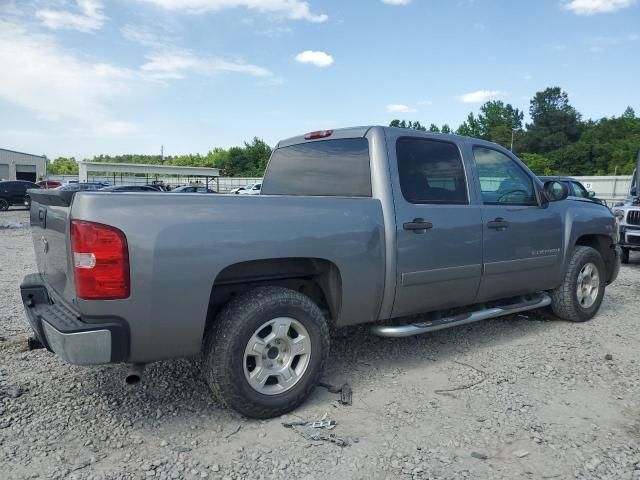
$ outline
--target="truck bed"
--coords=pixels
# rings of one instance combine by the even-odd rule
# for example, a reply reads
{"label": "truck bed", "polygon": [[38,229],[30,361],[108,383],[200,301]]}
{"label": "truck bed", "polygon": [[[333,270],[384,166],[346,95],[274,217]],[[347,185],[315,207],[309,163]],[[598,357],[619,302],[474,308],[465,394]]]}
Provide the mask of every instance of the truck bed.
{"label": "truck bed", "polygon": [[[381,204],[378,199],[367,198],[221,195],[81,192],[74,195],[50,190],[32,193],[31,222],[39,272],[50,286],[66,301],[75,306],[86,321],[98,321],[106,315],[134,321],[130,323],[131,363],[152,361],[199,352],[214,283],[224,269],[243,262],[265,259],[318,258],[335,264],[343,275],[340,279],[343,295],[339,314],[341,325],[372,321],[377,319],[384,286],[384,227]],[[93,301],[76,298],[70,256],[69,219],[87,220],[116,227],[126,234],[129,251],[131,292],[129,299]],[[48,243],[47,253],[41,245]],[[178,332],[175,319],[180,319]]]}

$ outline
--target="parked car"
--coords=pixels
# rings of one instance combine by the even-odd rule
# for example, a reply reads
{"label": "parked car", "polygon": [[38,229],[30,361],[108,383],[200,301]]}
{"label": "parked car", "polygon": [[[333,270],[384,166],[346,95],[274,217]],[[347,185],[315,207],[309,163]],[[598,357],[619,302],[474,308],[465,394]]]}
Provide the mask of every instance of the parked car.
{"label": "parked car", "polygon": [[217,193],[216,191],[202,186],[181,186],[177,187],[170,191],[170,193]]}
{"label": "parked car", "polygon": [[543,182],[553,180],[560,182],[566,185],[569,190],[569,195],[573,197],[589,200],[601,204],[606,205],[606,201],[603,200],[596,197],[596,192],[586,189],[582,183],[575,179],[570,177],[554,176],[541,176],[540,178]]}
{"label": "parked car", "polygon": [[247,185],[234,188],[229,191],[230,194],[239,194],[240,192],[245,190],[251,187],[254,184],[251,184]]}
{"label": "parked car", "polygon": [[576,322],[587,321],[598,313],[607,285],[616,279],[620,264],[615,219],[607,208],[592,202],[565,201],[569,192],[564,184],[553,180],[542,183],[512,152],[484,140],[385,127],[362,127],[315,132],[281,141],[274,149],[266,171],[260,198],[240,202],[228,195],[104,195],[92,192],[32,191],[31,223],[39,273],[28,275],[20,287],[27,317],[40,341],[69,363],[84,365],[125,362],[130,365],[127,382],[139,381],[144,364],[166,359],[204,355],[203,374],[218,398],[244,415],[259,418],[276,417],[295,408],[308,396],[321,377],[330,354],[330,329],[371,322],[374,334],[393,338],[414,335],[550,305],[557,317]]}
{"label": "parked car", "polygon": [[622,202],[618,203],[612,209],[614,216],[618,219],[619,237],[619,244],[622,252],[621,259],[622,263],[628,264],[630,259],[630,251],[640,251],[640,152],[638,152],[636,163],[636,168],[633,173],[632,179],[626,199]]}
{"label": "parked car", "polygon": [[238,194],[243,195],[259,195],[261,191],[262,182],[258,182],[258,183],[251,184],[246,186],[243,190],[239,191]]}
{"label": "parked car", "polygon": [[43,189],[47,189],[56,188],[62,186],[62,182],[54,180],[46,180],[37,182],[36,183],[39,187]]}
{"label": "parked car", "polygon": [[92,191],[101,189],[110,185],[100,182],[71,182],[56,188],[55,190],[68,191]]}
{"label": "parked car", "polygon": [[36,184],[32,182],[20,180],[13,181],[0,181],[0,211],[7,211],[11,205],[24,205],[28,207],[30,203],[27,191],[29,189],[39,189],[40,187]]}
{"label": "parked car", "polygon": [[114,185],[116,186],[111,186],[100,188],[99,191],[116,192],[153,192],[157,193],[161,190],[150,185]]}

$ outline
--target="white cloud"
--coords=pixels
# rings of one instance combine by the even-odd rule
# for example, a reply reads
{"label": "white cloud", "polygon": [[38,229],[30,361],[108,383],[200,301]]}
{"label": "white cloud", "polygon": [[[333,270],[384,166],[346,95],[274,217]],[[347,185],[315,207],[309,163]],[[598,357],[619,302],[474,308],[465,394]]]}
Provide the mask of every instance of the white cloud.
{"label": "white cloud", "polygon": [[148,62],[141,66],[141,70],[149,74],[152,78],[159,79],[180,79],[185,77],[187,73],[193,73],[201,75],[214,75],[222,73],[239,73],[259,77],[270,77],[274,74],[267,69],[255,65],[238,62],[234,62],[213,57],[201,56],[196,55],[189,51],[185,50],[166,50],[168,51],[150,53],[147,57]]}
{"label": "white cloud", "polygon": [[423,100],[418,102],[419,105],[429,106],[433,105],[433,102],[430,100]]}
{"label": "white cloud", "polygon": [[568,10],[578,15],[593,15],[595,14],[612,12],[629,7],[635,4],[638,0],[570,0],[565,2],[561,5],[563,9]]}
{"label": "white cloud", "polygon": [[41,22],[45,26],[53,30],[66,29],[76,30],[87,33],[95,32],[101,28],[106,18],[102,13],[103,6],[101,0],[76,0],[77,6],[81,13],[74,13],[66,11],[44,9],[36,11],[36,16]]}
{"label": "white cloud", "polygon": [[10,103],[35,112],[39,118],[51,120],[63,119],[70,122],[75,120],[86,128],[115,121],[109,110],[109,103],[115,98],[130,93],[133,83],[139,79],[137,72],[128,69],[102,63],[94,63],[81,58],[63,49],[50,35],[31,35],[20,25],[0,20],[0,63],[6,71],[10,71],[11,75],[0,75],[0,98]]}
{"label": "white cloud", "polygon": [[295,60],[301,63],[308,64],[312,64],[319,67],[326,67],[332,64],[334,61],[332,56],[322,51],[317,51],[307,50],[296,55]]}
{"label": "white cloud", "polygon": [[466,103],[482,103],[494,98],[504,95],[504,92],[497,90],[480,90],[472,92],[466,93],[458,97],[459,101]]}
{"label": "white cloud", "polygon": [[414,113],[418,111],[414,108],[403,104],[389,104],[385,106],[386,111],[390,113]]}
{"label": "white cloud", "polygon": [[217,11],[228,8],[244,7],[262,12],[282,14],[291,19],[298,20],[305,20],[317,23],[325,22],[329,17],[325,14],[316,14],[312,12],[308,2],[300,0],[141,0],[146,2],[151,3],[168,10],[181,11],[192,13],[203,13],[211,11]]}
{"label": "white cloud", "polygon": [[134,42],[147,47],[156,48],[165,47],[169,45],[171,39],[169,39],[165,36],[161,36],[148,27],[139,25],[127,24],[121,28],[121,32],[124,38],[132,42]]}
{"label": "white cloud", "polygon": [[412,0],[382,0],[382,2],[388,5],[401,6],[407,5],[412,2],[410,1]]}

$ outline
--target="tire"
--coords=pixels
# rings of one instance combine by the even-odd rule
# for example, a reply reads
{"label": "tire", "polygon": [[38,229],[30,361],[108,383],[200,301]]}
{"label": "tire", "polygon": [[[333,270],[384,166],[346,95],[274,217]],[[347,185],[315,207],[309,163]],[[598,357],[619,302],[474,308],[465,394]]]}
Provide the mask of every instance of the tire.
{"label": "tire", "polygon": [[[210,387],[217,398],[229,407],[248,417],[263,419],[279,416],[296,408],[308,397],[320,379],[328,357],[330,345],[328,325],[318,306],[306,296],[290,289],[279,287],[258,287],[230,301],[218,315],[205,340],[203,373]],[[285,380],[285,370],[290,378]],[[295,355],[296,350],[304,352]],[[273,374],[277,370],[283,374]]]}
{"label": "tire", "polygon": [[10,205],[8,201],[6,199],[2,198],[0,198],[0,211],[6,211],[8,210]]}
{"label": "tire", "polygon": [[[555,315],[563,319],[575,322],[582,322],[590,320],[599,310],[604,295],[606,271],[604,262],[598,251],[590,247],[582,246],[576,246],[567,265],[562,283],[559,287],[550,292],[552,300],[551,307]],[[590,269],[595,270],[596,278],[588,273]],[[578,290],[579,280],[581,287],[581,294]],[[598,288],[595,292],[591,288]],[[581,279],[586,280],[583,284]]]}
{"label": "tire", "polygon": [[629,264],[630,254],[630,250],[627,248],[622,248],[621,251],[621,263],[624,264]]}

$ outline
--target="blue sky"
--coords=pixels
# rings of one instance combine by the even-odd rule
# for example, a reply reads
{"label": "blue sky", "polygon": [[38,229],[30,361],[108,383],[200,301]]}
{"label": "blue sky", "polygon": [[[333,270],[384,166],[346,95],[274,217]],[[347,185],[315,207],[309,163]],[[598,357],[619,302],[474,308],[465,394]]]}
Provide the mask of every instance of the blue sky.
{"label": "blue sky", "polygon": [[216,146],[229,147],[258,136],[273,145],[282,138],[318,129],[368,124],[388,124],[394,117],[456,127],[487,99],[500,99],[526,111],[532,94],[548,86],[561,86],[584,117],[619,116],[629,104],[640,113],[640,0],[83,0],[0,0],[0,147],[47,155],[85,158],[102,153],[157,153],[164,144],[166,154],[203,153]]}

